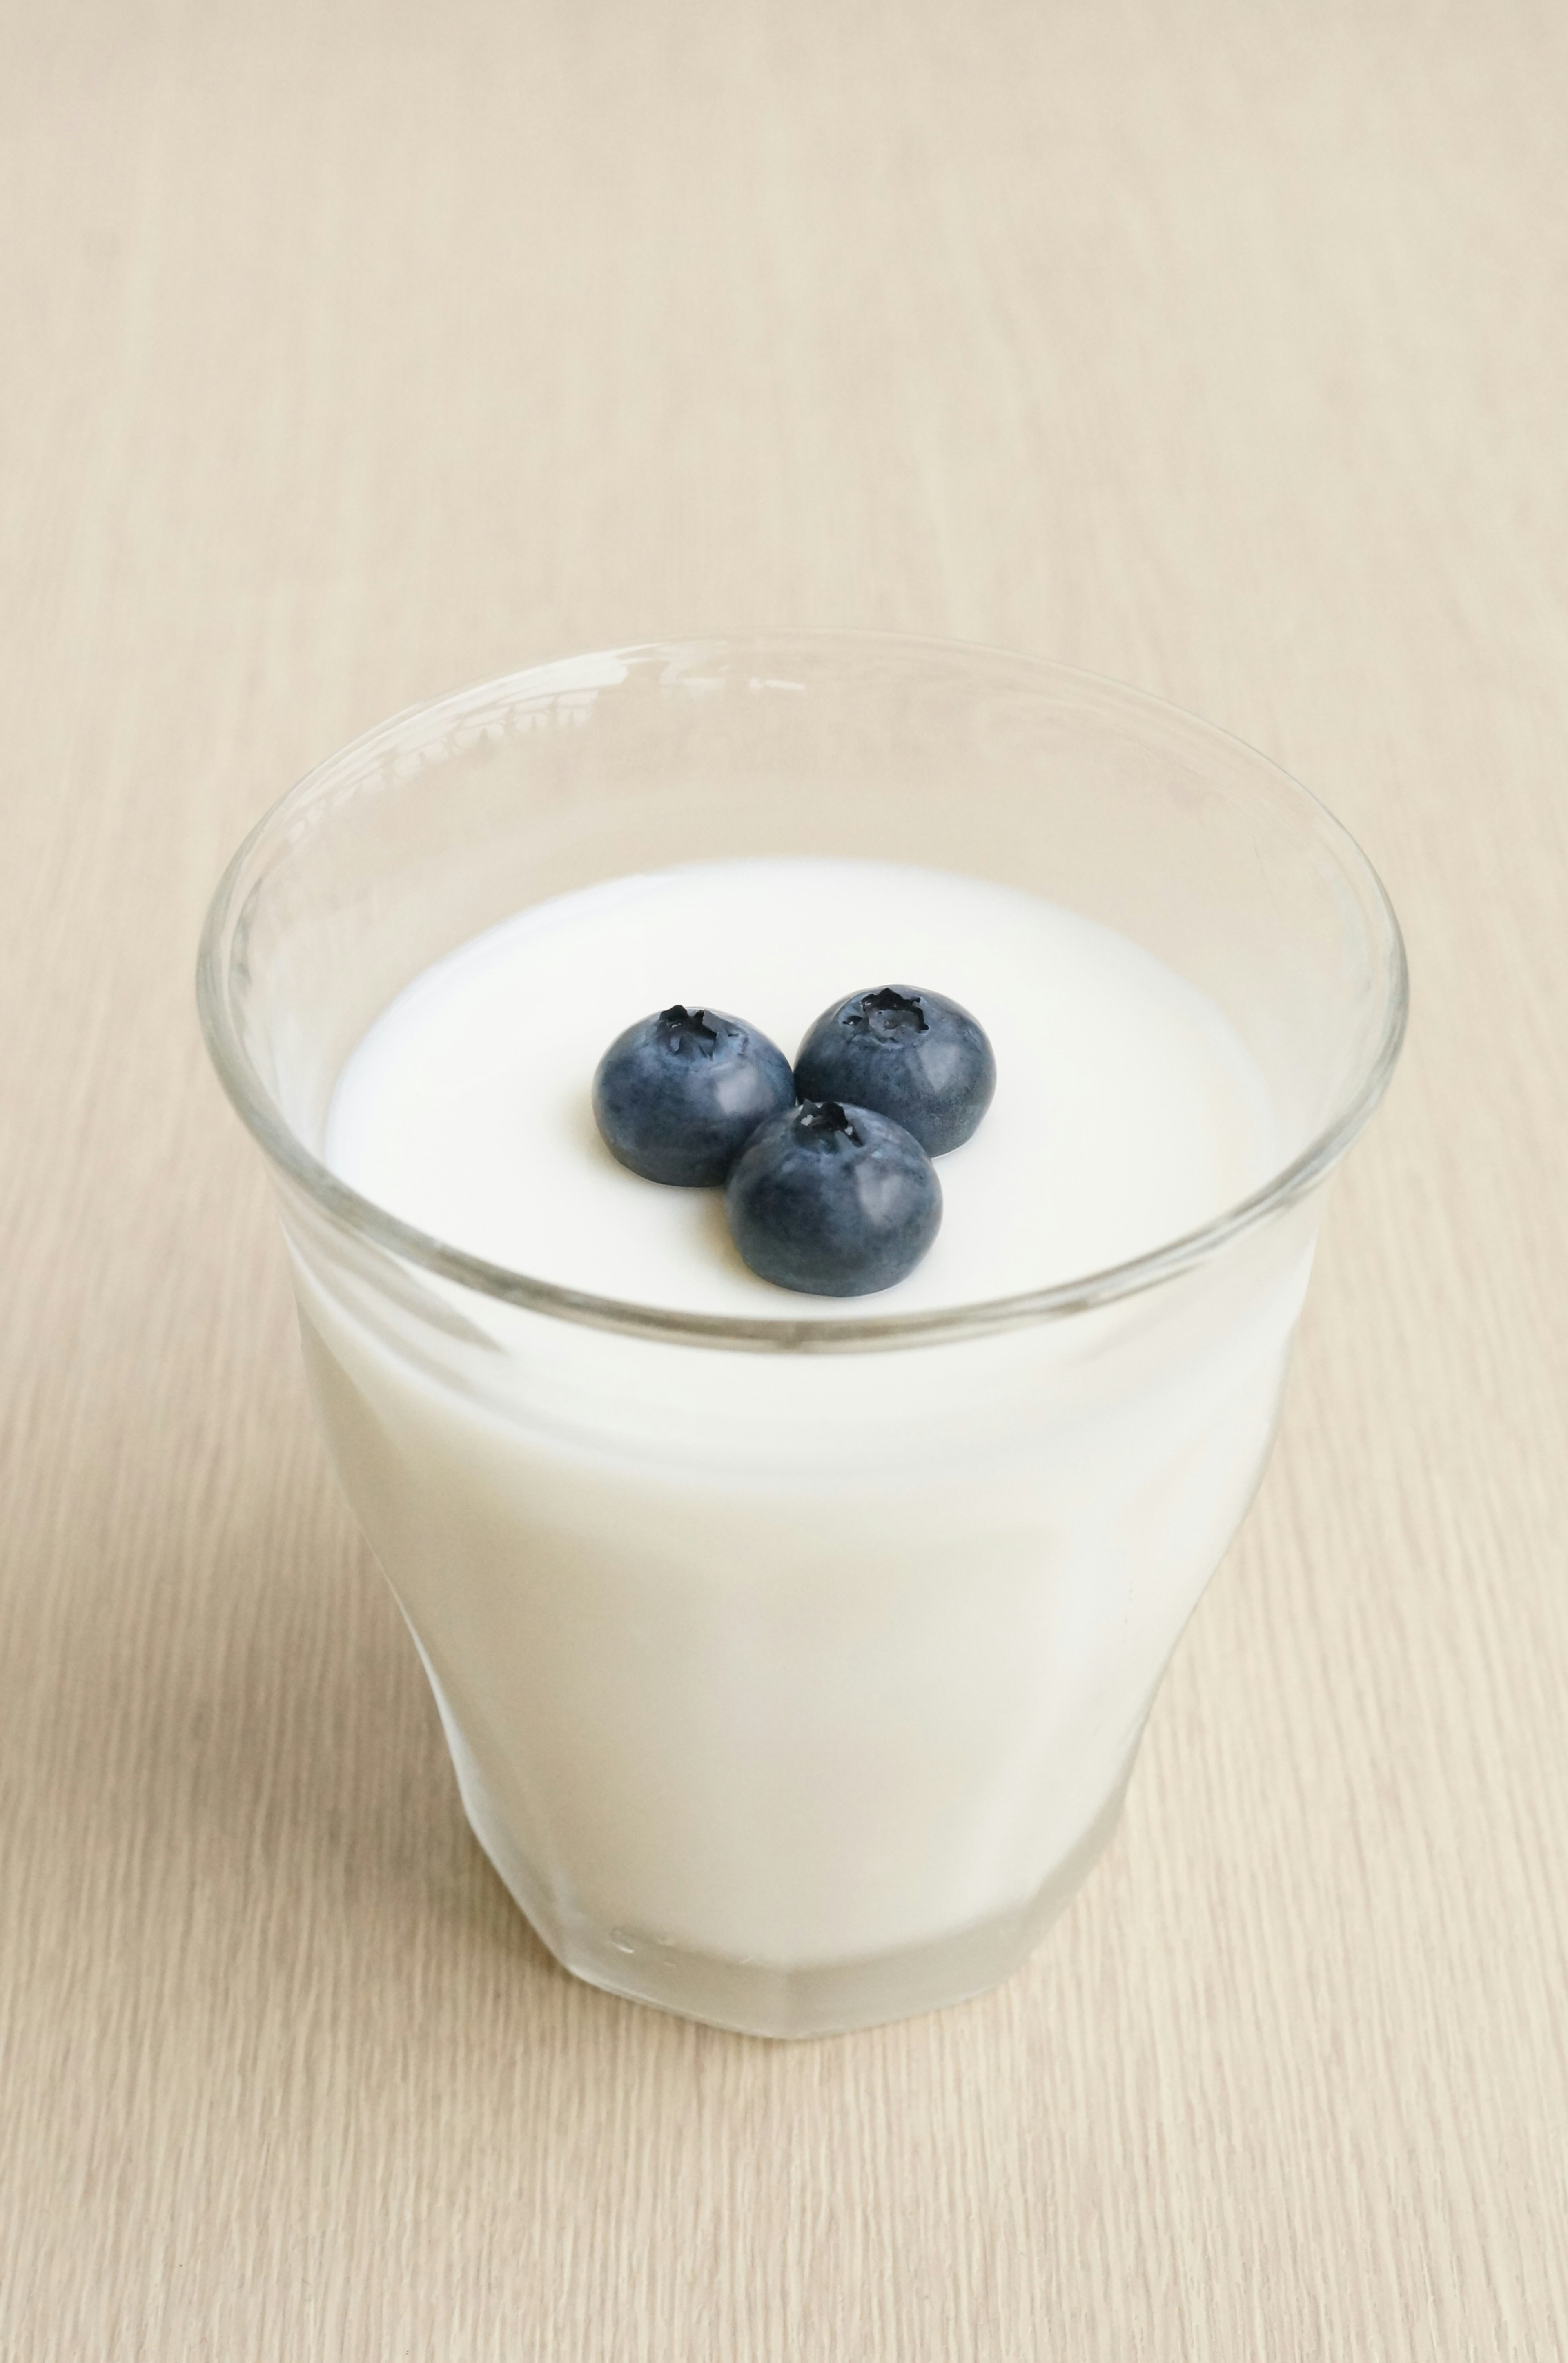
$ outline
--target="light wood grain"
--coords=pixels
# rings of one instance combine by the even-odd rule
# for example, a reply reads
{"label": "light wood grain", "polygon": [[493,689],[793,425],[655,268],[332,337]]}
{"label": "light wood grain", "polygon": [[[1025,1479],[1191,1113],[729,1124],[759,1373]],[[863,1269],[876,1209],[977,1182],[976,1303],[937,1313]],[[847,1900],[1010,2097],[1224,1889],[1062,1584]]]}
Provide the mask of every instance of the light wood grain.
{"label": "light wood grain", "polygon": [[[0,2353],[7,2357],[827,2363],[1552,2357],[1568,2346],[1567,1718],[1568,440],[1568,18],[1546,3],[741,0],[16,0],[0,21],[0,681],[4,687],[4,1580],[0,1593]],[[537,656],[688,628],[803,624],[928,628],[1048,652],[1168,693],[1276,754],[1344,815],[1387,876],[1410,936],[1416,1018],[1394,1095],[1338,1188],[1275,1468],[1164,1689],[1115,1848],[1033,1964],[990,1999],[868,2036],[785,2048],[722,2036],[602,1999],[549,1965],[467,1836],[420,1671],[310,1432],[263,1176],[204,1067],[189,999],[200,910],[231,843],[293,775],[386,710]]]}

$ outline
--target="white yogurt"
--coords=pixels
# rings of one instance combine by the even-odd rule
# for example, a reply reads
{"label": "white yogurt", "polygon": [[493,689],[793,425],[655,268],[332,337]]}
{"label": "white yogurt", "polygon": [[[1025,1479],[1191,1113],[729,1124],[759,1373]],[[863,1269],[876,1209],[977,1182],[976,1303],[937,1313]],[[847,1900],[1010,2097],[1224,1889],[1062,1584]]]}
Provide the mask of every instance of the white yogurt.
{"label": "white yogurt", "polygon": [[[294,1199],[286,1204],[312,1377],[347,1488],[422,1646],[475,1828],[531,1918],[570,1965],[635,1992],[647,1947],[774,1972],[906,1957],[1028,1908],[1105,1822],[1172,1643],[1245,1507],[1267,1451],[1318,1217],[1310,1203],[1176,1281],[1084,1315],[889,1353],[744,1353],[622,1335],[524,1310],[355,1248]],[[1196,989],[1106,928],[1009,888],[891,865],[756,860],[689,868],[608,883],[518,915],[418,977],[374,1024],[345,1066],[329,1115],[327,1159],[354,1188],[448,1242],[543,1280],[648,1305],[785,1321],[957,1306],[1079,1277],[1180,1237],[1245,1197],[1279,1158],[1266,1091],[1231,1027]],[[876,1300],[814,1300],[776,1290],[747,1272],[727,1241],[720,1193],[664,1190],[624,1172],[596,1139],[588,1093],[602,1049],[631,1020],[677,999],[733,1011],[791,1051],[819,1010],[848,992],[891,981],[951,993],[982,1019],[998,1053],[998,1095],[976,1139],[940,1163],[945,1221],[923,1266]]]}
{"label": "white yogurt", "polygon": [[[945,1220],[930,1256],[878,1306],[911,1313],[999,1297],[1099,1270],[1199,1226],[1263,1181],[1275,1150],[1267,1093],[1233,1031],[1205,996],[1121,936],[1021,892],[903,866],[777,860],[701,865],[617,881],[525,911],[433,967],[397,997],[347,1062],[328,1117],[326,1161],[359,1192],[430,1233],[493,1262],[572,1288],[661,1307],[756,1316],[806,1309],[747,1271],[729,1242],[718,1194],[660,1188],[625,1171],[598,1139],[590,1107],[590,1079],[607,1044],[632,1021],[676,1001],[720,1008],[760,1027],[791,1058],[812,1019],[845,993],[891,982],[925,986],[957,999],[981,1019],[998,1054],[998,1095],[977,1136],[940,1162]],[[864,1315],[865,1300],[812,1300],[813,1317]]]}

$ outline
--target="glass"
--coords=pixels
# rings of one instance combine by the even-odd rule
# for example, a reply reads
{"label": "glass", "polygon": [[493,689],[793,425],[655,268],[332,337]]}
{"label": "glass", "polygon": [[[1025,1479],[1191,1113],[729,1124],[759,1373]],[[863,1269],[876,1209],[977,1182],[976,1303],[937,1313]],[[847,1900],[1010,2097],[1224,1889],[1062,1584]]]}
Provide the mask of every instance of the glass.
{"label": "glass", "polygon": [[[1253,1497],[1269,1450],[1328,1181],[1386,1085],[1406,1022],[1405,957],[1387,898],[1353,841],[1309,794],[1239,741],[1151,698],[1066,669],[963,646],[867,636],[652,645],[535,668],[403,715],[330,760],[282,800],[240,849],[215,896],[200,951],[199,1002],[212,1058],[274,1176],[315,1401],[343,1485],[415,1636],[475,1835],[540,1936],[571,1971],[616,1993],[756,2035],[817,2035],[944,2005],[1006,1977],[1074,1892],[1112,1831],[1146,1713],[1176,1637]],[[679,1314],[564,1290],[471,1258],[356,1195],[320,1161],[329,1097],[348,1053],[391,999],[427,965],[519,908],[600,880],[687,860],[769,855],[891,858],[1028,888],[1122,931],[1204,991],[1231,1021],[1265,1080],[1288,1150],[1267,1184],[1196,1233],[1072,1283],[938,1313],[736,1318]]]}

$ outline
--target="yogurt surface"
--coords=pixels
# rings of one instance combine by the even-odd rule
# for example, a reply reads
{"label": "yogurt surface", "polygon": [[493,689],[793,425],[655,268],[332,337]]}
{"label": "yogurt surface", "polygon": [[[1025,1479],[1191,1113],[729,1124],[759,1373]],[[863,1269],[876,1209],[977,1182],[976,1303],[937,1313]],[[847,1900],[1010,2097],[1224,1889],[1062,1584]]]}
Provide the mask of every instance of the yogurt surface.
{"label": "yogurt surface", "polygon": [[[691,865],[613,881],[529,908],[461,947],[413,981],[373,1024],[344,1066],[328,1115],[326,1161],[359,1193],[447,1243],[540,1280],[647,1305],[754,1318],[937,1310],[1058,1283],[1108,1268],[1199,1227],[1263,1183],[1275,1159],[1275,1131],[1263,1082],[1230,1024],[1200,992],[1114,931],[1022,891],[911,866],[834,860],[762,860]],[[945,1214],[935,1245],[912,1275],[873,1299],[803,1298],[748,1272],[729,1239],[721,1193],[658,1187],[622,1169],[598,1137],[589,1100],[593,1071],[605,1047],[631,1021],[676,1001],[722,1009],[763,1030],[790,1057],[820,1011],[848,993],[889,982],[948,993],[977,1015],[993,1042],[999,1073],[995,1101],[974,1139],[938,1161]]]}

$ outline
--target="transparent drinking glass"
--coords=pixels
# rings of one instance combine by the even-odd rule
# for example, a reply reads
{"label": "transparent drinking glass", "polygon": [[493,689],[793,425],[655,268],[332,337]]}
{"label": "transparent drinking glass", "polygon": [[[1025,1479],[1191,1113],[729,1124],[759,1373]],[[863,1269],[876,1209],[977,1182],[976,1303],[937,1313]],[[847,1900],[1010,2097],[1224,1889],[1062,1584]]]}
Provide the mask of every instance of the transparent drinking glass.
{"label": "transparent drinking glass", "polygon": [[[645,646],[536,667],[403,714],[331,759],[282,799],[241,847],[215,895],[200,953],[199,1005],[216,1071],[272,1170],[315,1402],[343,1486],[404,1614],[430,1681],[473,1833],[542,1939],[571,1971],[615,1993],[756,2035],[817,2035],[942,2006],[1005,1978],[1071,1896],[1111,1833],[1151,1700],[1179,1632],[1253,1497],[1270,1447],[1328,1182],[1387,1083],[1406,1022],[1405,958],[1390,904],[1365,858],[1321,805],[1257,752],[1156,700],[1064,668],[938,641],[813,635]],[[876,1302],[830,1319],[783,1295],[776,1318],[685,1315],[562,1288],[478,1259],[356,1194],[322,1160],[333,1085],[365,1028],[413,977],[480,931],[543,899],[625,873],[732,856],[911,857],[928,868],[1021,886],[1121,931],[1210,996],[1263,1075],[1284,1148],[1266,1184],[1190,1235],[1069,1283],[928,1314]]]}

